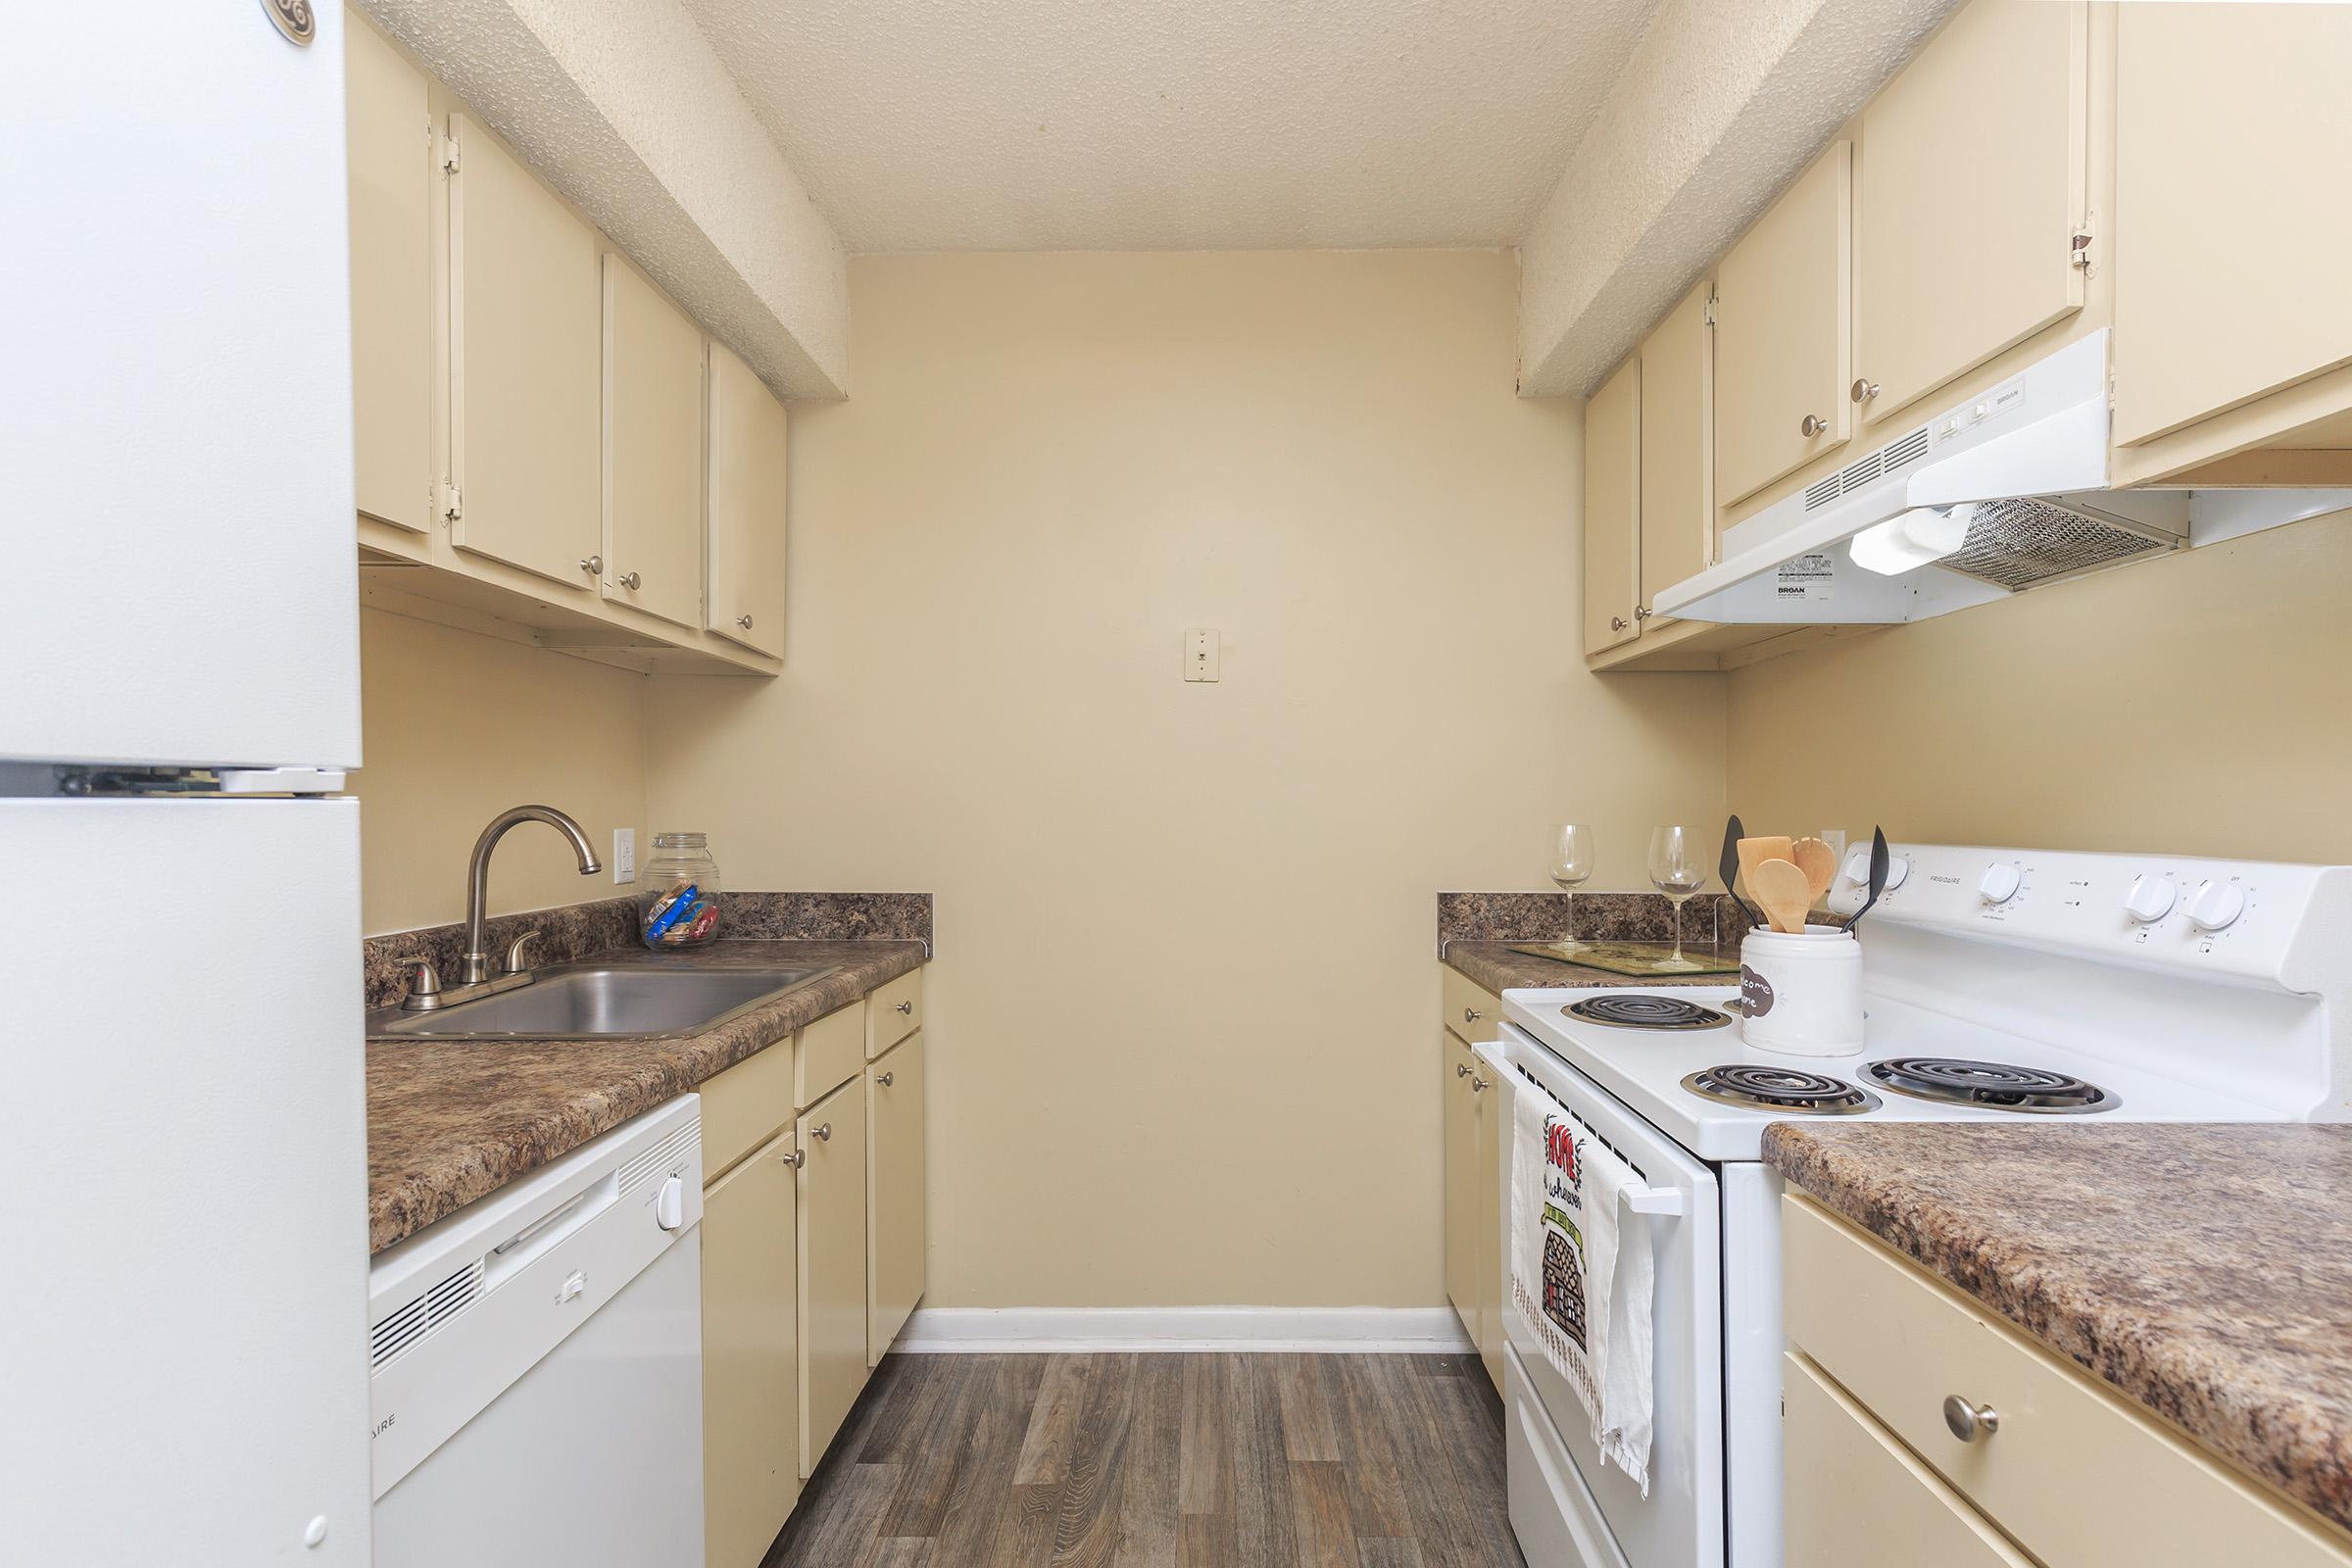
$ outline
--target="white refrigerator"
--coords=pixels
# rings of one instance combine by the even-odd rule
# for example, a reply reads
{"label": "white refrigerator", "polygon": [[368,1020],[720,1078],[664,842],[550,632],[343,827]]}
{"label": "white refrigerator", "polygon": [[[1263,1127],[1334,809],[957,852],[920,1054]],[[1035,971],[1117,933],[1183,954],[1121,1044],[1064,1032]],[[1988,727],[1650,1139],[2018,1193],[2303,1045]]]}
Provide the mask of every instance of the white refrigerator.
{"label": "white refrigerator", "polygon": [[127,0],[17,8],[7,25],[8,132],[0,163],[0,876],[6,927],[0,951],[0,1561],[32,1565],[365,1565],[368,1559],[365,1091],[359,946],[359,803],[337,794],[360,754],[341,15],[333,0]]}

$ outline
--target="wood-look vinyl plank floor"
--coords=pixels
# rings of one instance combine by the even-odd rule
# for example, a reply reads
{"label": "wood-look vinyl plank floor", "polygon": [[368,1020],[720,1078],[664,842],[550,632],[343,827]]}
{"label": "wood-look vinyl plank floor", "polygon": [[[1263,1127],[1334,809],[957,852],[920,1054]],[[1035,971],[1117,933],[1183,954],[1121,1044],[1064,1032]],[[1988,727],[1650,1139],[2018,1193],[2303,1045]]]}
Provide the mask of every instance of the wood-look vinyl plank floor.
{"label": "wood-look vinyl plank floor", "polygon": [[1500,1404],[1474,1356],[1224,1354],[961,1355],[887,1356],[804,1493],[762,1568],[1526,1568],[1506,1522]]}

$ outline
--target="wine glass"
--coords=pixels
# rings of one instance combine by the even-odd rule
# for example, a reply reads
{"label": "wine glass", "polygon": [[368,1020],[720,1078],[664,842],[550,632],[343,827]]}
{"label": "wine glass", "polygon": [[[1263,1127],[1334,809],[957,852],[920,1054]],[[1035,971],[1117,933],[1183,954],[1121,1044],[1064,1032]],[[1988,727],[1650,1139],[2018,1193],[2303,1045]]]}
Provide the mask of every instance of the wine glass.
{"label": "wine glass", "polygon": [[1591,877],[1594,868],[1594,842],[1592,826],[1582,824],[1564,824],[1553,829],[1548,871],[1550,877],[1567,895],[1568,918],[1566,935],[1550,945],[1554,950],[1565,953],[1582,953],[1588,947],[1575,937],[1574,901],[1577,889]]}
{"label": "wine glass", "polygon": [[1678,825],[1655,828],[1648,849],[1647,869],[1650,880],[1670,901],[1674,913],[1675,941],[1672,956],[1656,964],[1659,971],[1691,971],[1702,967],[1683,957],[1681,912],[1684,904],[1706,884],[1709,873],[1703,858],[1702,837],[1692,828]]}

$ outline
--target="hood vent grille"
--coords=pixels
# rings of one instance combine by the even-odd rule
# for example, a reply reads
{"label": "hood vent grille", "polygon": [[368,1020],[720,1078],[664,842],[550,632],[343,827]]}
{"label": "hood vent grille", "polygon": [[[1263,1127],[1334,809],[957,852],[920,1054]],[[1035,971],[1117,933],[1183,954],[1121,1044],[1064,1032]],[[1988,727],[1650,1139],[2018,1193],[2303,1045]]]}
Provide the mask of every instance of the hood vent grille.
{"label": "hood vent grille", "polygon": [[2015,591],[2177,548],[2178,541],[2162,535],[2145,534],[2034,498],[1977,502],[1961,551],[1936,563],[1936,566]]}
{"label": "hood vent grille", "polygon": [[1838,472],[1824,476],[1804,491],[1804,511],[1815,511],[1921,459],[1929,450],[1930,440],[1928,427],[1921,426],[1898,440],[1861,459]]}

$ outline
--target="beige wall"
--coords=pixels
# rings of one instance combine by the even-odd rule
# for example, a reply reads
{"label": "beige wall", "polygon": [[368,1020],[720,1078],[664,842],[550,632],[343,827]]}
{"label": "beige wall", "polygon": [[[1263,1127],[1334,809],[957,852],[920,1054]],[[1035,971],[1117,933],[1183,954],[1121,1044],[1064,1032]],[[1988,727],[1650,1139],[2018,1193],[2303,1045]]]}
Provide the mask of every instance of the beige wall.
{"label": "beige wall", "polygon": [[[361,612],[365,766],[354,778],[362,803],[364,929],[371,934],[463,919],[467,859],[474,840],[491,817],[510,806],[539,802],[568,811],[586,828],[601,860],[609,861],[612,828],[637,827],[641,864],[648,852],[645,768],[646,678],[565,656],[370,610]],[[607,870],[584,879],[561,835],[535,823],[510,832],[494,858],[489,889],[492,913],[534,908],[625,893]]]}
{"label": "beige wall", "polygon": [[1756,665],[1730,677],[1730,803],[1751,827],[1788,831],[1830,825],[1865,832],[1875,820],[1896,839],[2123,852],[2136,850],[2328,862],[2352,861],[2352,823],[2343,811],[2352,778],[2352,522],[2338,515],[2023,595],[2004,602]]}
{"label": "beige wall", "polygon": [[[1646,829],[1661,819],[1720,820],[1724,764],[1720,676],[1591,677],[1578,658],[1579,409],[1513,396],[1515,266],[1497,253],[889,256],[852,264],[857,396],[794,410],[787,670],[776,680],[664,680],[651,693],[652,808],[666,824],[706,828],[731,886],[934,890],[941,953],[930,973],[933,1304],[1433,1304],[1441,1300],[1434,893],[1445,886],[1544,886],[1544,829],[1565,811],[1600,826],[1603,886],[1638,882]],[[1223,630],[1222,683],[1180,681],[1179,632],[1200,624]]]}

